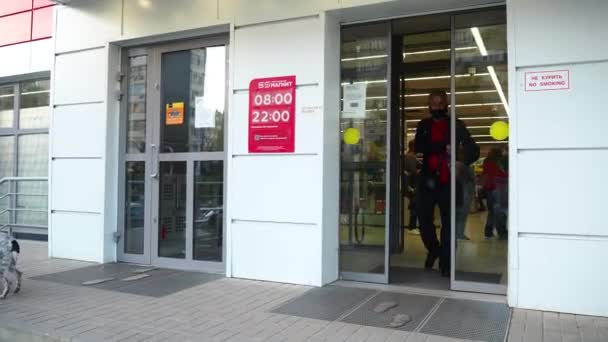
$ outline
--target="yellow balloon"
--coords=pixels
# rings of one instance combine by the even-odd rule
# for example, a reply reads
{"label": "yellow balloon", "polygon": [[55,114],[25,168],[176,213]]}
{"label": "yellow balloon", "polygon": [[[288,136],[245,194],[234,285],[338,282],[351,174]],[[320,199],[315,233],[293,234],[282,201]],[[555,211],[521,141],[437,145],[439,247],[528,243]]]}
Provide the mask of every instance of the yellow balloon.
{"label": "yellow balloon", "polygon": [[491,125],[490,130],[490,136],[496,140],[502,141],[506,139],[509,135],[509,124],[503,121],[496,121]]}
{"label": "yellow balloon", "polygon": [[353,145],[358,143],[360,139],[360,133],[359,129],[353,128],[348,128],[344,133],[344,141],[346,144]]}

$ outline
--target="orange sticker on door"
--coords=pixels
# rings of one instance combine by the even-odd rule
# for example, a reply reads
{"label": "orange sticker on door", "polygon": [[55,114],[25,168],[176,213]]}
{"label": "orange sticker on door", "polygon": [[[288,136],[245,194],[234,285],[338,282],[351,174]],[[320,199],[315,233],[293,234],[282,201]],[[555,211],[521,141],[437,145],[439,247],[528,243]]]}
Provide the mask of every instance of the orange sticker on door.
{"label": "orange sticker on door", "polygon": [[180,125],[184,123],[184,102],[175,102],[166,104],[166,125]]}

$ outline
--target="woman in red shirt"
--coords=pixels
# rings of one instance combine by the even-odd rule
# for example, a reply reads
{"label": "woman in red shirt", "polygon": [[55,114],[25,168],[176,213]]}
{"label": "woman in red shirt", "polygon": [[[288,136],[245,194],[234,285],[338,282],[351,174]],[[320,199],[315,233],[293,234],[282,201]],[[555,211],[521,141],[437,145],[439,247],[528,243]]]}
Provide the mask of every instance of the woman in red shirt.
{"label": "woman in red shirt", "polygon": [[494,227],[501,238],[505,238],[507,234],[506,223],[506,214],[502,207],[502,197],[505,192],[508,176],[506,170],[501,166],[502,154],[501,148],[493,148],[488,154],[487,158],[483,161],[482,185],[486,195],[488,211],[487,219],[485,227],[485,234],[486,238],[490,238],[494,237]]}

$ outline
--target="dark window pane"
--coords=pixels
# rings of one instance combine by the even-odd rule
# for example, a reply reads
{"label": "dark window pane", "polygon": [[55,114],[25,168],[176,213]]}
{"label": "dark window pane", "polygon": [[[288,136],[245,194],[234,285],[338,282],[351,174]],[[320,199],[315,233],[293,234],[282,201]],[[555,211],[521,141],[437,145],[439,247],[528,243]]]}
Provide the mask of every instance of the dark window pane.
{"label": "dark window pane", "polygon": [[126,162],[126,182],[125,205],[125,221],[124,252],[131,254],[144,254],[144,233],[145,193],[145,162]]}
{"label": "dark window pane", "polygon": [[185,257],[186,241],[185,237],[186,233],[186,171],[186,162],[160,162],[159,209],[159,216],[158,255],[162,257],[184,259]]}
{"label": "dark window pane", "polygon": [[193,259],[197,260],[216,261],[222,261],[223,231],[223,161],[203,161],[194,163],[194,208]]}
{"label": "dark window pane", "polygon": [[12,85],[0,87],[0,128],[8,128],[13,127],[14,111],[14,86]]}
{"label": "dark window pane", "polygon": [[[224,46],[165,53],[162,57],[161,114],[161,152],[165,153],[182,152],[200,152],[223,151],[226,74],[226,50]],[[175,120],[168,119],[167,110],[175,106],[183,106],[183,110],[175,110]],[[197,112],[196,103],[200,104]]]}
{"label": "dark window pane", "polygon": [[48,124],[50,108],[49,105],[49,80],[38,80],[40,81],[27,82],[21,84],[20,112],[19,123],[19,127],[22,129],[47,128]]}

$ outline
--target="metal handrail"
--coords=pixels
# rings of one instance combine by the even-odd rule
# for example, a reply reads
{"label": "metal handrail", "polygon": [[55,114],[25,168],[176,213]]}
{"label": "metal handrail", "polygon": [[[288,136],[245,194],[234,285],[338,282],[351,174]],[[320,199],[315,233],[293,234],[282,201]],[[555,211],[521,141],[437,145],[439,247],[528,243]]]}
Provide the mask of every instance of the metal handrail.
{"label": "metal handrail", "polygon": [[[7,206],[2,210],[0,210],[0,216],[9,213],[8,223],[2,224],[0,227],[0,232],[8,229],[8,233],[12,235],[12,227],[22,228],[45,229],[49,227],[42,225],[16,223],[16,215],[13,213],[20,212],[35,212],[44,213],[48,211],[48,209],[33,208],[17,208],[13,207],[16,203],[17,196],[48,197],[48,194],[43,194],[23,193],[15,192],[15,189],[11,185],[5,194],[0,194],[0,200],[7,198],[14,198],[13,200],[9,200]],[[48,182],[48,177],[5,177],[0,179],[0,185],[6,183],[31,182]]]}

